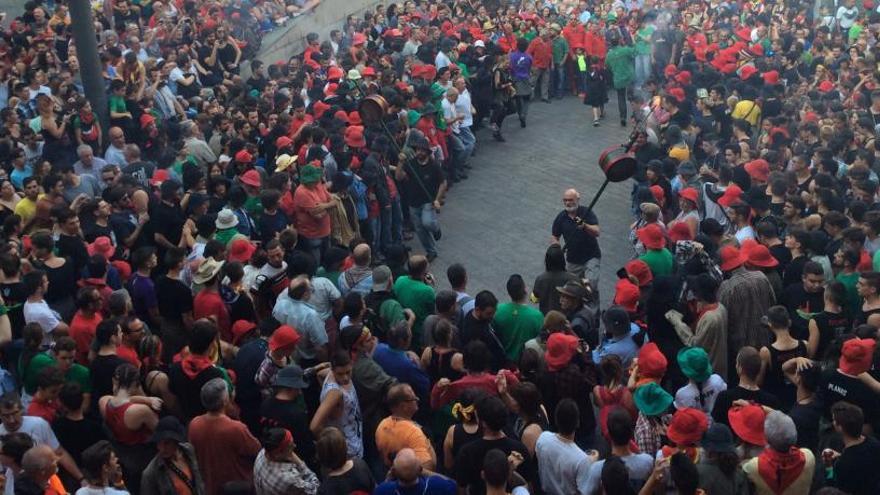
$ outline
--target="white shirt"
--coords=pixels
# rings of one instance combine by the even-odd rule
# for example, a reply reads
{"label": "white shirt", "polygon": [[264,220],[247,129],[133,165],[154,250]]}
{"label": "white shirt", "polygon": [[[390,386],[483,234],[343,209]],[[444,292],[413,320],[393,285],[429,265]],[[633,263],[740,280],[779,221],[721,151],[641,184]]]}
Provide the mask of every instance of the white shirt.
{"label": "white shirt", "polygon": [[438,71],[443,68],[448,67],[451,63],[451,61],[446,54],[441,51],[436,55],[435,60],[435,65]]}
{"label": "white shirt", "polygon": [[694,383],[689,383],[676,391],[674,403],[676,409],[689,408],[693,408],[701,410],[706,413],[711,422],[711,413],[718,395],[728,387],[726,383],[718,374],[713,374],[702,384],[703,398],[703,405],[701,405],[699,397],[699,391],[697,387]]}
{"label": "white shirt", "polygon": [[[33,416],[23,416],[21,427],[16,431],[29,435],[36,445],[46,445],[55,450],[59,449],[60,445],[48,422],[42,418]],[[0,436],[10,433],[4,425],[0,424]]]}
{"label": "white shirt", "polygon": [[735,236],[737,240],[740,245],[747,239],[755,239],[755,234],[754,229],[750,226],[746,226],[736,231]]}
{"label": "white shirt", "polygon": [[128,163],[124,155],[124,149],[118,148],[112,145],[107,148],[104,158],[108,164],[114,164],[122,168],[128,165]]}
{"label": "white shirt", "polygon": [[[457,118],[456,106],[444,97],[441,106],[442,106],[444,119],[449,120]],[[460,130],[459,127],[461,122],[455,121],[449,125],[453,134],[459,134]]]}
{"label": "white shirt", "polygon": [[472,104],[470,92],[466,89],[459,94],[459,95],[455,105],[456,112],[463,115],[464,119],[459,123],[463,127],[471,127],[473,124],[473,115],[471,111]]}
{"label": "white shirt", "polygon": [[547,495],[566,495],[574,493],[585,493],[590,469],[592,462],[585,452],[574,443],[560,439],[556,433],[545,431],[539,435],[536,445],[536,455],[542,488]]}
{"label": "white shirt", "polygon": [[[631,483],[642,484],[648,479],[654,468],[654,461],[653,456],[643,453],[639,453],[621,457],[625,465],[630,478]],[[580,493],[587,495],[597,495],[602,493],[601,480],[601,474],[605,460],[601,460],[592,464],[589,472],[589,476],[586,490]]]}
{"label": "white shirt", "polygon": [[311,279],[312,289],[312,293],[309,302],[319,314],[319,315],[324,322],[332,316],[333,303],[341,297],[341,293],[331,281],[324,277],[314,277]]}
{"label": "white shirt", "polygon": [[50,308],[44,299],[37,302],[25,302],[23,309],[23,314],[26,323],[30,323],[34,322],[39,324],[43,331],[44,336],[43,343],[48,344],[51,339],[50,334],[59,324],[61,320],[60,314]]}

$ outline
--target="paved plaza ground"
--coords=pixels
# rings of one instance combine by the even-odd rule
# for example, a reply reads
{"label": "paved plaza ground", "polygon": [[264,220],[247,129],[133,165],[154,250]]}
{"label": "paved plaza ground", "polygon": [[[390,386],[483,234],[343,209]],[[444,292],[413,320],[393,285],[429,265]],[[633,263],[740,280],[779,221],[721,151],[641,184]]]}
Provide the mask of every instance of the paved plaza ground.
{"label": "paved plaza ground", "polygon": [[[527,128],[521,129],[515,115],[506,119],[504,129],[505,143],[495,143],[487,129],[479,131],[477,153],[468,179],[454,185],[440,214],[443,236],[438,244],[439,256],[431,266],[439,288],[448,287],[445,272],[450,263],[463,263],[469,274],[468,292],[472,295],[483,289],[492,290],[501,301],[508,301],[505,286],[509,274],[518,273],[523,276],[530,289],[535,277],[543,271],[543,257],[550,240],[552,221],[562,208],[561,195],[566,188],[575,187],[581,194],[581,203],[587,206],[605,178],[598,164],[598,156],[604,148],[627,141],[631,129],[620,128],[615,104],[606,106],[607,116],[600,127],[593,127],[591,111],[579,99],[570,96],[550,103],[532,103]],[[609,185],[595,208],[601,229],[600,244],[602,255],[600,287],[603,305],[610,300],[605,296],[613,293],[617,270],[630,259],[632,252],[627,237],[632,218],[629,212],[631,181]],[[415,238],[410,244],[416,252],[422,250]]]}

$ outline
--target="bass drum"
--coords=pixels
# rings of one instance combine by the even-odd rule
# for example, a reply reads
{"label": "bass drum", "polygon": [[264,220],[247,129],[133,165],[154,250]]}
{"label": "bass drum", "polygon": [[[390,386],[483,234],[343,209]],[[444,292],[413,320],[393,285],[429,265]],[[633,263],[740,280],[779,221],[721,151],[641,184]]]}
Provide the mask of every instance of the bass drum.
{"label": "bass drum", "polygon": [[606,148],[600,155],[599,160],[599,165],[606,177],[611,182],[622,182],[628,180],[635,174],[637,167],[637,161],[634,155],[628,151],[623,145],[619,145]]}
{"label": "bass drum", "polygon": [[359,106],[359,113],[362,120],[366,123],[377,123],[382,121],[387,113],[389,108],[388,102],[380,95],[372,95],[363,99]]}

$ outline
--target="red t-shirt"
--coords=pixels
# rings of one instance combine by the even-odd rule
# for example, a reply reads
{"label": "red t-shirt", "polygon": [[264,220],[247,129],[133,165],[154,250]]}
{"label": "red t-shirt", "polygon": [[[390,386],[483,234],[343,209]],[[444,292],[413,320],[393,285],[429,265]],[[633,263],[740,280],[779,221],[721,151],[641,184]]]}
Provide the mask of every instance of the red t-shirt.
{"label": "red t-shirt", "polygon": [[221,337],[224,341],[231,342],[232,338],[230,330],[230,316],[226,305],[221,297],[217,292],[206,290],[201,290],[194,299],[193,312],[194,319],[214,317],[219,329]]}
{"label": "red t-shirt", "polygon": [[118,346],[117,347],[117,355],[131,364],[139,368],[141,367],[141,363],[136,350],[133,348],[123,344]]}
{"label": "red t-shirt", "polygon": [[528,47],[526,53],[532,56],[533,60],[533,67],[540,69],[548,69],[552,62],[552,47],[550,43],[546,42],[539,36],[534,38]]}
{"label": "red t-shirt", "polygon": [[295,217],[295,225],[301,237],[309,239],[316,239],[325,237],[330,235],[331,231],[331,223],[330,216],[327,214],[320,218],[316,218],[311,215],[310,210],[320,203],[330,202],[331,197],[324,184],[318,183],[314,189],[310,189],[302,185],[298,186],[293,196]]}
{"label": "red t-shirt", "polygon": [[204,478],[206,493],[213,494],[222,492],[221,487],[226,483],[232,481],[250,481],[253,477],[253,462],[261,447],[260,443],[252,436],[245,425],[226,416],[208,416],[207,414],[195,417],[189,425],[188,438],[195,451],[199,466]]}
{"label": "red t-shirt", "polygon": [[98,312],[91,318],[86,317],[81,311],[77,311],[72,320],[70,326],[70,336],[76,343],[75,361],[82,365],[88,366],[88,354],[95,336],[97,325],[104,319]]}
{"label": "red t-shirt", "polygon": [[26,415],[39,417],[51,424],[56,417],[60,405],[55,401],[46,402],[34,397],[27,408]]}

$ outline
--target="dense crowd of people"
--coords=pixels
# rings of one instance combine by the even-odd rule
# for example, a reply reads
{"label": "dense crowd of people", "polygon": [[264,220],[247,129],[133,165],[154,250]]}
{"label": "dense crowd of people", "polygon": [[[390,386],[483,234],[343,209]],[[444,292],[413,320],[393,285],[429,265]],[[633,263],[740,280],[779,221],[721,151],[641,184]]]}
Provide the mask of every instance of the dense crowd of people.
{"label": "dense crowd of people", "polygon": [[[316,8],[318,1],[98,1],[93,11],[109,105],[108,123],[85,97],[67,6],[57,1],[31,1],[0,37],[0,458],[4,494],[334,494],[420,495],[487,494],[874,495],[880,493],[880,332],[880,122],[880,72],[877,58],[880,12],[872,0],[797,2],[658,0],[503,2],[495,0],[407,1],[352,15],[326,39],[311,32],[304,52],[269,65],[256,58],[263,32]],[[628,149],[637,162],[632,193],[631,260],[619,268],[614,293],[599,295],[602,228],[575,188],[563,191],[541,274],[508,276],[505,297],[470,287],[466,265],[450,262],[444,278],[431,272],[443,238],[438,218],[448,191],[477,165],[477,131],[503,144],[505,118],[514,115],[526,129],[530,104],[584,104],[584,134],[605,121],[609,95],[616,95],[620,126],[634,126]]]}

